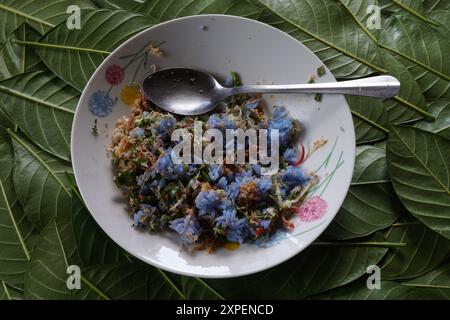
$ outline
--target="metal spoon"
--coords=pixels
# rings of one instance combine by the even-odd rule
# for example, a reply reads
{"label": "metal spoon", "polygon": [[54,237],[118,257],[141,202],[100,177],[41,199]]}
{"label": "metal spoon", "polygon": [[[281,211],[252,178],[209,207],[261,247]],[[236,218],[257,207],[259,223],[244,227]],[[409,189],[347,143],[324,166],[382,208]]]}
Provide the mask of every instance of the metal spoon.
{"label": "metal spoon", "polygon": [[399,92],[400,84],[398,80],[391,76],[378,76],[355,80],[327,83],[275,85],[248,85],[230,88],[221,86],[213,76],[205,72],[186,68],[175,68],[161,70],[151,74],[144,79],[141,90],[148,99],[161,108],[172,113],[183,115],[196,115],[205,113],[214,109],[217,104],[226,98],[233,95],[248,93],[324,93],[343,94],[374,97],[383,99],[393,97]]}

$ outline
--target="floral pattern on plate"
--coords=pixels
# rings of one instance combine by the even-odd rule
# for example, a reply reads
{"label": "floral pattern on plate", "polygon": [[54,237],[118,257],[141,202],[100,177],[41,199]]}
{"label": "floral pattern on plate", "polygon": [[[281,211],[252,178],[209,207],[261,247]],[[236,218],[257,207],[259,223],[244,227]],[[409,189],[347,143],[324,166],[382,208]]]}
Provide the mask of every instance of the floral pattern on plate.
{"label": "floral pattern on plate", "polygon": [[[128,68],[134,65],[135,66],[132,78],[128,83],[123,86],[120,92],[120,100],[126,105],[131,106],[140,96],[140,89],[138,84],[136,84],[136,78],[138,71],[143,67],[145,70],[148,66],[149,56],[160,57],[159,47],[162,43],[154,46],[150,41],[147,44],[132,54],[118,57],[122,60],[127,63],[123,66],[116,63],[107,66],[104,76],[105,84],[110,86],[103,90],[96,90],[89,98],[88,106],[91,113],[96,117],[103,118],[109,115],[113,110],[114,105],[119,101],[117,96],[112,95],[112,88],[118,86],[124,81],[126,72]],[[154,65],[153,66],[152,71],[156,70],[155,69]]]}

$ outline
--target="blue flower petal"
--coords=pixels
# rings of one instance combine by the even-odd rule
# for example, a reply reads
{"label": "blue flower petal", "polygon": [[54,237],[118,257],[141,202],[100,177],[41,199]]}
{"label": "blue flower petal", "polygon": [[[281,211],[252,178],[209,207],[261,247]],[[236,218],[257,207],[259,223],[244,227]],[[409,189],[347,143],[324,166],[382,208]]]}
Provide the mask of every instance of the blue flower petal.
{"label": "blue flower petal", "polygon": [[299,157],[299,153],[297,149],[295,148],[289,148],[285,150],[283,154],[283,158],[290,164],[293,164],[298,161]]}
{"label": "blue flower petal", "polygon": [[144,136],[145,132],[143,128],[138,127],[134,128],[130,133],[130,136],[134,138],[142,138]]}
{"label": "blue flower petal", "polygon": [[289,166],[286,170],[282,172],[281,176],[283,182],[288,188],[287,192],[297,186],[301,186],[308,182],[310,178],[300,169],[301,168]]}
{"label": "blue flower petal", "polygon": [[273,185],[271,179],[267,178],[266,178],[259,180],[256,185],[261,194],[264,195],[268,194],[273,189]]}
{"label": "blue flower petal", "polygon": [[209,172],[210,181],[215,182],[221,177],[222,173],[222,165],[210,165]]}
{"label": "blue flower petal", "polygon": [[198,223],[193,215],[189,215],[189,216],[172,220],[169,224],[169,227],[175,231],[179,234],[183,243],[187,244],[191,244],[197,241],[202,231],[201,227]]}
{"label": "blue flower petal", "polygon": [[136,212],[133,217],[133,221],[134,227],[138,228],[143,226],[141,222],[140,221],[142,218],[144,214],[145,213],[141,210],[140,210]]}
{"label": "blue flower petal", "polygon": [[201,191],[196,198],[195,202],[196,206],[199,210],[199,215],[203,215],[208,214],[214,216],[216,212],[216,210],[220,204],[221,203],[221,199],[218,193],[214,190],[209,190],[211,191]]}
{"label": "blue flower petal", "polygon": [[171,115],[170,117],[166,117],[159,121],[159,122],[157,125],[156,130],[157,134],[161,134],[165,133],[169,130],[175,125],[176,121]]}

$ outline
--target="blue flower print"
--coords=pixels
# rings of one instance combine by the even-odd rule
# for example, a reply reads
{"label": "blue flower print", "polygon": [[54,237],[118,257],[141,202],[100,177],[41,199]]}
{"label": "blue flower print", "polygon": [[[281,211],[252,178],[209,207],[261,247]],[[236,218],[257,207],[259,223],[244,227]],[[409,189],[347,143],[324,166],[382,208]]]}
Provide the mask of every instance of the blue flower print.
{"label": "blue flower print", "polygon": [[89,99],[88,103],[89,109],[95,116],[103,118],[110,114],[112,112],[112,108],[115,103],[114,101],[109,94],[109,93],[101,90],[97,90],[99,91],[94,92]]}

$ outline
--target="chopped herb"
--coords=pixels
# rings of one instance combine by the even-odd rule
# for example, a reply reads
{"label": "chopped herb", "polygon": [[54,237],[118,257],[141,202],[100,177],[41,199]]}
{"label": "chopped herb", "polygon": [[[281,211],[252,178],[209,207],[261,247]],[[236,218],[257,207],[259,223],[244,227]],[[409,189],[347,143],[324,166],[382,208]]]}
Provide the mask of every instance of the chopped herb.
{"label": "chopped herb", "polygon": [[321,66],[317,69],[317,74],[319,78],[325,75],[326,71],[324,66],[323,65]]}
{"label": "chopped herb", "polygon": [[230,72],[231,77],[232,79],[232,83],[233,87],[240,86],[242,85],[242,81],[241,81],[239,76],[237,72],[231,71],[233,72]]}
{"label": "chopped herb", "polygon": [[314,75],[310,75],[307,83],[315,83],[315,76]]}
{"label": "chopped herb", "polygon": [[128,186],[134,183],[135,180],[133,172],[125,172],[118,175],[114,178],[114,180],[117,186]]}
{"label": "chopped herb", "polygon": [[[229,86],[230,85],[233,87],[242,86],[242,82],[237,72],[232,71],[225,83]],[[232,96],[230,100],[232,105],[241,105],[245,102],[246,98],[246,97],[245,93],[240,95],[236,95]]]}
{"label": "chopped herb", "polygon": [[317,93],[316,95],[315,93],[314,99],[315,101],[320,102],[321,102],[322,98],[322,94],[321,93]]}
{"label": "chopped herb", "polygon": [[97,136],[98,136],[99,132],[98,134],[98,129],[97,122],[98,124],[98,119],[95,119],[94,122],[94,124],[91,130],[92,135]]}

